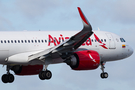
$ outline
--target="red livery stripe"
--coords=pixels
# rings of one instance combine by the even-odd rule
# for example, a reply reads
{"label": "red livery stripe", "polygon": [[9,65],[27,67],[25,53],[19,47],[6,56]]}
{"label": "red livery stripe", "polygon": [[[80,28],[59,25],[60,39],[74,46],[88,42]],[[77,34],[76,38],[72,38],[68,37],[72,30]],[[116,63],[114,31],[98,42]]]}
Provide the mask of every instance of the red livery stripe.
{"label": "red livery stripe", "polygon": [[88,25],[89,25],[85,17],[80,8],[79,6],[78,9],[78,10],[83,21]]}

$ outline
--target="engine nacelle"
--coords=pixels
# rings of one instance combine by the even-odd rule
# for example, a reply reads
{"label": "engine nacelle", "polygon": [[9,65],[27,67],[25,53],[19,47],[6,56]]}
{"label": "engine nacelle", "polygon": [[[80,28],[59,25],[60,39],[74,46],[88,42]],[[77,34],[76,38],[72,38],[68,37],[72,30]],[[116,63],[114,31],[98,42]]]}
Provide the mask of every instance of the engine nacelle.
{"label": "engine nacelle", "polygon": [[98,52],[91,50],[85,50],[83,51],[79,51],[74,53],[74,56],[72,56],[71,63],[70,62],[70,67],[74,70],[90,70],[98,68],[98,67],[100,63],[100,57],[98,53]]}
{"label": "engine nacelle", "polygon": [[16,75],[35,75],[40,73],[41,70],[42,72],[43,66],[44,65],[33,65],[21,66],[18,65],[14,66],[12,67],[14,68],[10,69],[14,71]]}

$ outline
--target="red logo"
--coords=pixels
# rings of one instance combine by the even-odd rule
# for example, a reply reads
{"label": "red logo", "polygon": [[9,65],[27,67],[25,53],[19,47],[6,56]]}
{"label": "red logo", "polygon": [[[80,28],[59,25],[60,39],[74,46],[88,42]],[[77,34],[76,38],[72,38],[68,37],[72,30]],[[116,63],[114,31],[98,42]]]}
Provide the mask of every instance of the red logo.
{"label": "red logo", "polygon": [[[61,42],[65,42],[63,41],[70,38],[68,37],[63,37],[62,33],[61,35],[60,33],[60,37],[56,38],[57,37],[53,37],[50,35],[48,35],[49,39],[48,46],[51,46],[49,45],[54,44],[54,46],[56,46],[60,44]],[[105,49],[109,49],[105,46],[107,44],[102,43],[100,39],[95,35],[97,34],[94,34],[95,39],[102,45],[99,45]],[[91,38],[89,38],[86,40],[87,41],[83,43],[82,46],[86,46],[84,45],[88,46],[91,46],[92,44]]]}
{"label": "red logo", "polygon": [[101,42],[101,41],[96,35],[95,33],[94,35],[95,39],[101,44],[100,46],[106,49],[109,49],[105,46],[106,44]]}

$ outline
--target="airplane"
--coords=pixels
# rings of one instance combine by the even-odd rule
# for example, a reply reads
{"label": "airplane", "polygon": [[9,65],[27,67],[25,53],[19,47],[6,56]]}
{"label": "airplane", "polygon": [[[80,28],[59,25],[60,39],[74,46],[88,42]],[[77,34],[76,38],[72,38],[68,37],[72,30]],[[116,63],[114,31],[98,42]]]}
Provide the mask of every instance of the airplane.
{"label": "airplane", "polygon": [[128,57],[132,55],[133,54],[133,50],[126,42],[123,38],[113,33],[104,31],[96,31],[92,30],[92,27],[84,15],[80,7],[78,7],[78,10],[83,23],[83,28],[82,30],[78,32],[79,31],[1,31],[0,34],[0,62],[4,67],[6,64],[6,69],[7,73],[3,75],[2,75],[1,79],[3,83],[12,83],[15,79],[13,74],[10,73],[10,70],[14,71],[15,75],[21,75],[19,76],[28,75],[39,75],[40,80],[47,80],[51,79],[52,75],[51,71],[47,69],[48,65],[52,64],[65,63],[70,66],[72,70],[90,70],[97,69],[100,65],[101,67],[102,72],[100,75],[102,79],[104,79],[108,77],[108,73],[104,71],[105,65],[106,62],[120,60]]}

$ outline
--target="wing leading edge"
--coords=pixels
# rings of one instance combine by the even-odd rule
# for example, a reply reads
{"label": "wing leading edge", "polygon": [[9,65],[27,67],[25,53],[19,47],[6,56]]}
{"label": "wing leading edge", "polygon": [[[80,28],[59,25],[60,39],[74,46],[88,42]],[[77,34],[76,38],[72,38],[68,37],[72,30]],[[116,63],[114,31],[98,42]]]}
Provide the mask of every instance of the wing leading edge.
{"label": "wing leading edge", "polygon": [[62,57],[60,58],[65,59],[69,57],[73,54],[74,50],[75,50],[83,44],[93,33],[92,28],[90,24],[84,15],[79,6],[78,9],[78,10],[83,23],[83,29],[79,32],[73,36],[68,40],[58,45],[51,48],[38,53],[33,54],[29,56],[29,61],[36,60],[40,60],[44,61],[48,58],[55,58]]}

